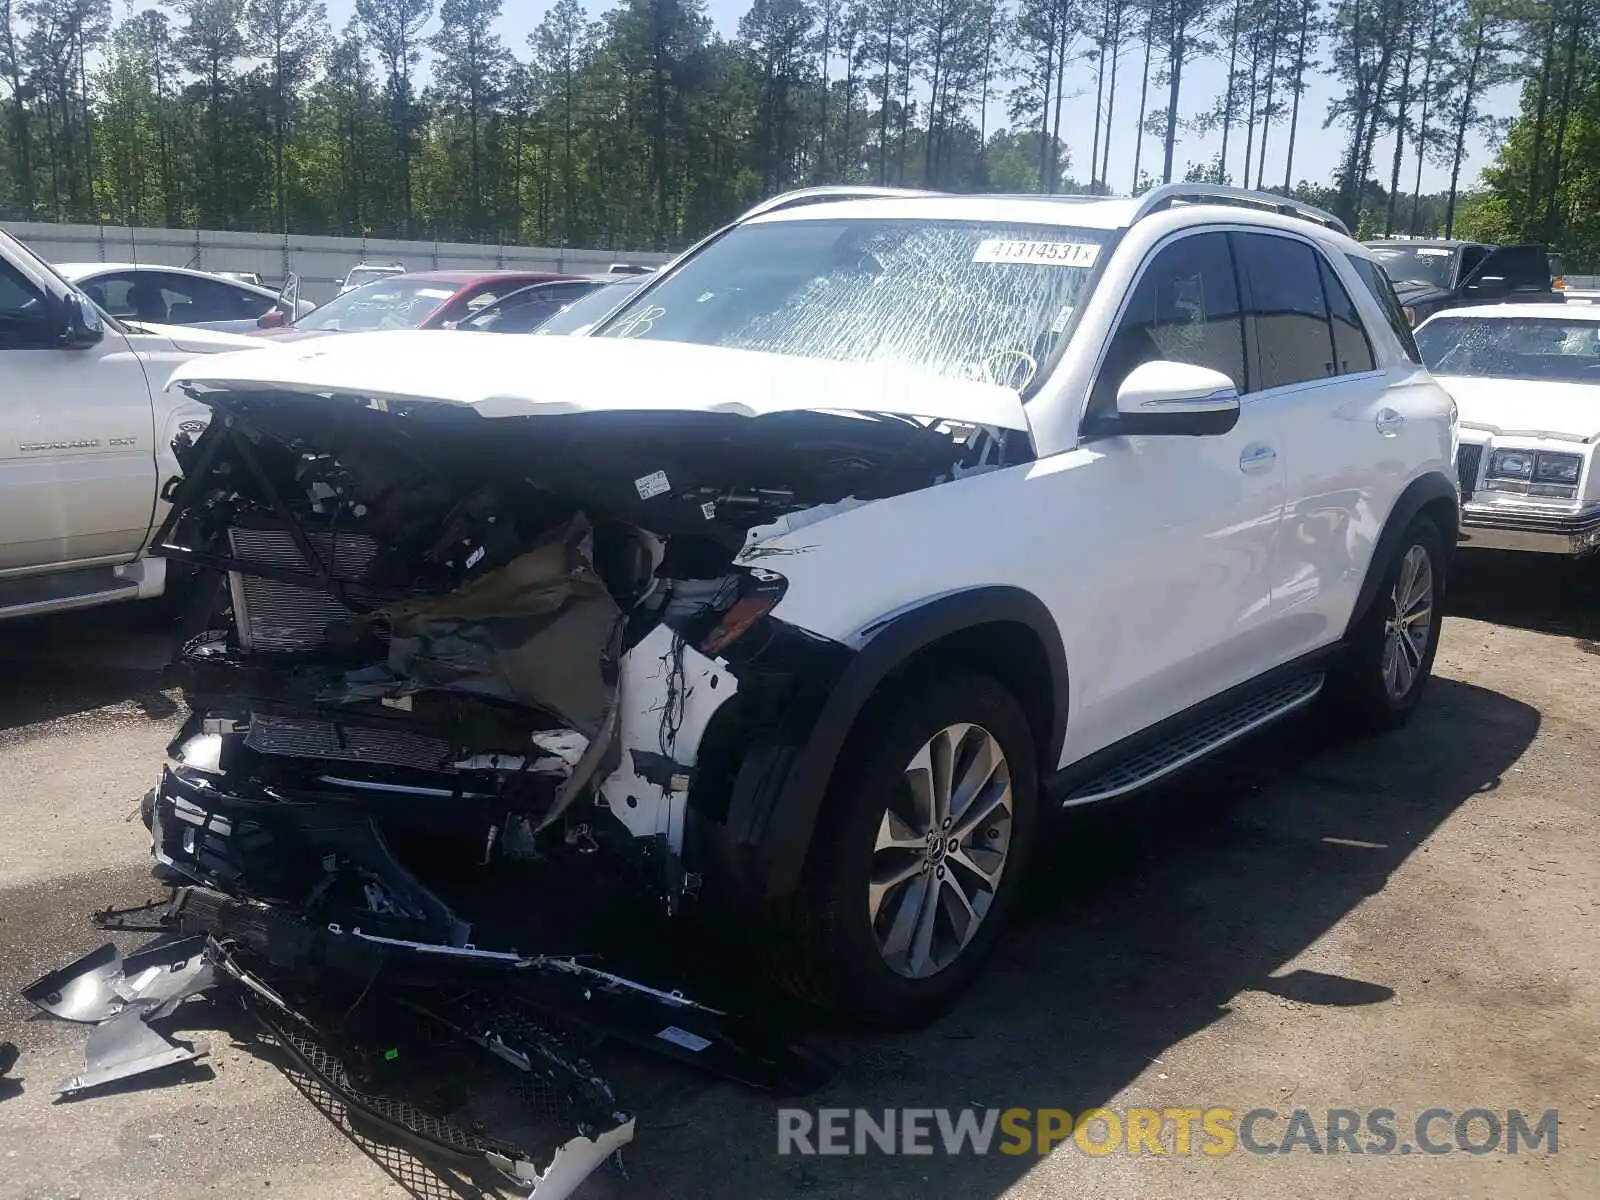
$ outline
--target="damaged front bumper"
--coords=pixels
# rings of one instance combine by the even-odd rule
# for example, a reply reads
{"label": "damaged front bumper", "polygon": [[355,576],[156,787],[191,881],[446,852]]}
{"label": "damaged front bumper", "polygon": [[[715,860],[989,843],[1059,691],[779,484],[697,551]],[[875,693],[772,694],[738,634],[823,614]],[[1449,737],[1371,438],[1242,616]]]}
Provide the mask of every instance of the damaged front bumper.
{"label": "damaged front bumper", "polygon": [[[529,955],[408,941],[335,925],[316,927],[276,909],[194,885],[175,888],[169,901],[96,916],[102,928],[160,930],[158,940],[126,957],[110,944],[39,980],[23,993],[36,1007],[57,1018],[91,1024],[84,1071],[56,1088],[67,1098],[204,1057],[206,1046],[171,1039],[155,1028],[195,996],[225,996],[246,1010],[272,1045],[355,1115],[424,1158],[462,1171],[489,1168],[539,1200],[560,1200],[632,1139],[636,1123],[589,1060],[606,1040],[638,1046],[751,1085],[792,1093],[810,1090],[828,1077],[821,1061],[730,1015],[673,991],[659,990],[570,956]],[[436,1072],[450,1069],[468,1044],[492,1056],[518,1083],[544,1097],[544,1118],[560,1114],[568,1128],[559,1138],[547,1126],[531,1136],[491,1136],[471,1111],[438,1113],[428,1106],[441,1093]]]}

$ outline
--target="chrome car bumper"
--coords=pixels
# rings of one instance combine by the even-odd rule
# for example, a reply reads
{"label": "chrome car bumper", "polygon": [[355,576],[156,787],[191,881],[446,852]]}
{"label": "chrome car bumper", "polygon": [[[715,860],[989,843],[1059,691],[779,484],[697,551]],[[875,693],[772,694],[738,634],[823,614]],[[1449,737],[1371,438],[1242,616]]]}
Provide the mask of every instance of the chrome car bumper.
{"label": "chrome car bumper", "polygon": [[1593,505],[1577,513],[1551,513],[1512,508],[1507,505],[1469,504],[1463,504],[1459,544],[1466,548],[1517,550],[1581,557],[1600,552],[1600,505]]}

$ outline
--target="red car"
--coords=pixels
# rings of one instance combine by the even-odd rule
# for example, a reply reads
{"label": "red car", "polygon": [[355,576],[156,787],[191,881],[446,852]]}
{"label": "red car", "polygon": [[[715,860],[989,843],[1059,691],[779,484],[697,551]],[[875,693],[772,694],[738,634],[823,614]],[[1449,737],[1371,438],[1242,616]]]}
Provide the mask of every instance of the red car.
{"label": "red car", "polygon": [[532,284],[569,280],[577,277],[556,273],[507,270],[492,271],[440,270],[400,274],[349,291],[285,325],[282,309],[275,309],[261,318],[262,331],[257,335],[286,341],[341,332],[405,329],[445,329],[514,291]]}

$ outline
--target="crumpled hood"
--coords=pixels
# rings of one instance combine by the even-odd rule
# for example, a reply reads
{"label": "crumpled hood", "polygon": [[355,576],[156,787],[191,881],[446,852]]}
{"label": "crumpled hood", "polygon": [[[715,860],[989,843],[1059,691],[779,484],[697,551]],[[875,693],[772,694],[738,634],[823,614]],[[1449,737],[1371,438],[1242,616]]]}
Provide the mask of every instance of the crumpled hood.
{"label": "crumpled hood", "polygon": [[1503,435],[1548,436],[1591,441],[1600,439],[1600,381],[1590,384],[1443,375],[1435,375],[1436,381],[1455,398],[1461,423]]}
{"label": "crumpled hood", "polygon": [[386,400],[435,402],[469,408],[488,418],[617,411],[693,411],[754,417],[783,412],[819,411],[876,413],[1027,431],[1028,424],[1018,392],[992,384],[954,379],[911,368],[879,364],[856,364],[683,343],[605,338],[537,338],[454,331],[397,331],[353,334],[284,345],[253,339],[252,353],[212,356],[180,366],[167,386],[353,394]]}

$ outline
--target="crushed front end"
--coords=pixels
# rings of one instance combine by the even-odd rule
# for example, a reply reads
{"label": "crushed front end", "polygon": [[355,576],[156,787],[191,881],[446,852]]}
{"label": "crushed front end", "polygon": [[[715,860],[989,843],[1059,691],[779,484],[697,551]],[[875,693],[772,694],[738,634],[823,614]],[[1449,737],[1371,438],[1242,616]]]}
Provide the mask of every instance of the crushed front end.
{"label": "crushed front end", "polygon": [[[952,465],[950,434],[915,422],[811,413],[599,412],[494,421],[455,406],[258,387],[192,388],[214,413],[204,432],[176,447],[183,475],[169,482],[154,550],[193,569],[196,598],[173,670],[191,710],[143,807],[156,869],[171,898],[144,911],[103,915],[107,929],[151,928],[159,938],[124,961],[111,946],[38,982],[29,995],[44,1011],[92,1023],[89,1069],[61,1089],[70,1095],[202,1055],[152,1029],[189,997],[220,990],[238,1000],[300,1068],[396,1134],[491,1165],[543,1196],[558,1196],[632,1136],[632,1119],[582,1057],[589,1035],[647,1049],[755,1086],[795,1092],[815,1085],[827,1071],[774,1033],[700,1001],[600,965],[584,926],[590,881],[666,915],[695,903],[734,913],[741,867],[728,799],[737,776],[778,771],[852,657],[845,647],[774,618],[787,581],[750,549],[764,528],[793,529],[864,502],[938,482]],[[562,1091],[578,1127],[552,1159],[463,1134],[386,1089],[382,1057],[397,1022],[441,1030]],[[91,998],[76,1017],[58,1009],[71,996]]]}

